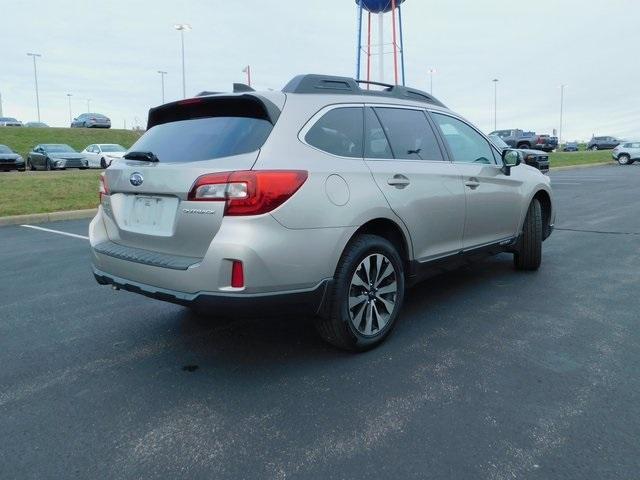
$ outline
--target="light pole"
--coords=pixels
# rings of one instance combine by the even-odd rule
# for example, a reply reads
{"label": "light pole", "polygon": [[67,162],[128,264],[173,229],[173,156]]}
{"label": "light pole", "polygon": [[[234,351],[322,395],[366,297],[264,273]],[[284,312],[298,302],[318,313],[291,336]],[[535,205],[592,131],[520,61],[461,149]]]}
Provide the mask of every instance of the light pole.
{"label": "light pole", "polygon": [[160,74],[161,78],[162,96],[162,104],[166,103],[165,102],[165,90],[164,77],[167,73],[166,71],[162,71],[158,70],[157,73]]}
{"label": "light pole", "polygon": [[34,72],[35,84],[36,99],[37,111],[37,116],[39,123],[41,119],[40,114],[39,96],[38,85],[37,69],[36,62],[36,58],[41,57],[41,54],[33,53],[27,53],[27,56],[31,56],[33,59]]}
{"label": "light pole", "polygon": [[71,100],[72,94],[68,93],[67,94],[66,94],[68,98],[69,116],[69,121],[71,125],[72,122],[72,115]]}
{"label": "light pole", "polygon": [[87,101],[87,113],[90,113],[91,112],[90,105],[91,99],[89,98],[85,101]]}
{"label": "light pole", "polygon": [[559,129],[558,144],[558,148],[561,149],[562,141],[563,116],[564,89],[568,85],[562,84],[560,86],[561,93],[560,98],[560,122]]}
{"label": "light pole", "polygon": [[2,100],[2,96],[0,91],[0,117],[4,116],[3,115]]}
{"label": "light pole", "polygon": [[186,98],[186,86],[185,67],[185,63],[184,40],[184,35],[185,31],[189,31],[193,28],[188,24],[174,24],[174,28],[180,32],[181,36],[181,42],[182,64],[182,69],[183,91],[183,98]]}
{"label": "light pole", "polygon": [[497,130],[497,85],[499,81],[499,79],[495,78],[492,80],[494,84],[494,131]]}
{"label": "light pole", "polygon": [[429,69],[430,79],[430,94],[433,95],[433,74],[438,72],[436,70],[432,68],[433,69]]}

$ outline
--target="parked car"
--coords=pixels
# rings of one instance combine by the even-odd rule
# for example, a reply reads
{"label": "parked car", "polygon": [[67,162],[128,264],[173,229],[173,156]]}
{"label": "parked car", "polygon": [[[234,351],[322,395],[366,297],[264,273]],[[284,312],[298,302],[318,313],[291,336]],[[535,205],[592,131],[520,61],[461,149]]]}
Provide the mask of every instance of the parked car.
{"label": "parked car", "polygon": [[84,113],[74,119],[71,124],[71,128],[111,128],[111,120],[104,115],[97,113]]}
{"label": "parked car", "polygon": [[65,144],[41,144],[34,147],[27,157],[27,167],[31,170],[39,170],[37,169],[47,170],[73,168],[78,168],[83,169],[88,168],[88,162],[83,155],[77,152],[71,147]]}
{"label": "parked car", "polygon": [[81,152],[88,161],[90,168],[107,168],[114,159],[120,159],[126,151],[124,147],[118,144],[93,144],[88,146]]}
{"label": "parked car", "polygon": [[579,144],[576,142],[566,142],[563,148],[564,153],[565,152],[575,152],[579,151]]}
{"label": "parked car", "polygon": [[[529,149],[518,149],[523,155],[525,163],[537,169],[546,174],[549,170],[549,156],[547,152]],[[488,137],[501,152],[510,148],[499,136],[490,134]]]}
{"label": "parked car", "polygon": [[489,134],[491,136],[499,136],[508,146],[516,148],[530,148],[536,141],[536,137],[535,132],[527,132],[517,129],[511,129],[507,130],[500,130],[494,131]]}
{"label": "parked car", "polygon": [[640,161],[640,141],[635,141],[631,142],[625,142],[617,146],[613,150],[612,155],[615,160],[617,160],[620,165],[631,165],[636,161]]}
{"label": "parked car", "polygon": [[556,149],[557,149],[558,145],[558,139],[556,136],[552,136],[547,134],[541,134],[537,136],[536,144],[531,147],[537,150],[541,150],[547,152],[551,152]]}
{"label": "parked car", "polygon": [[32,121],[34,122],[27,122],[23,125],[26,127],[37,128],[47,128],[50,126],[49,125],[43,122],[38,122]]}
{"label": "parked car", "polygon": [[241,95],[209,95],[166,104],[149,110],[147,132],[129,149],[122,162],[114,162],[101,176],[100,207],[89,228],[94,276],[98,282],[158,299],[199,308],[223,317],[242,310],[262,314],[272,308],[279,314],[289,307],[317,314],[316,327],[325,340],[344,349],[364,350],[381,343],[395,325],[403,303],[405,288],[435,272],[483,254],[512,252],[516,269],[537,270],[541,262],[542,243],[552,232],[555,215],[549,177],[528,165],[521,165],[522,153],[509,149],[500,152],[478,129],[425,92],[391,84],[383,91],[364,90],[351,78],[304,74],[291,80],[281,92],[246,92]]}
{"label": "parked car", "polygon": [[25,163],[23,158],[18,154],[12,151],[8,146],[4,145],[0,145],[0,170],[5,171],[16,170],[21,171],[25,171]]}
{"label": "parked car", "polygon": [[598,136],[591,139],[587,145],[587,150],[596,150],[613,149],[621,143],[621,140],[611,136]]}
{"label": "parked car", "polygon": [[22,122],[12,117],[0,117],[0,127],[4,126],[7,127],[23,127]]}

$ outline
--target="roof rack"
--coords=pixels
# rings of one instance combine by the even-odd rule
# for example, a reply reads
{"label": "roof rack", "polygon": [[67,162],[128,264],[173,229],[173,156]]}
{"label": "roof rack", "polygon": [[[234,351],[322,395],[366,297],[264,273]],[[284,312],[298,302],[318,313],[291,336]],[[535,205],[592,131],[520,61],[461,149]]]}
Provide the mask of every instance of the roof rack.
{"label": "roof rack", "polygon": [[[281,90],[286,93],[315,94],[327,93],[361,95],[379,96],[422,102],[446,108],[444,104],[431,95],[423,91],[403,86],[371,81],[357,80],[347,77],[313,74],[304,74],[295,77]],[[382,90],[374,90],[362,89],[359,84],[366,84],[386,87]]]}

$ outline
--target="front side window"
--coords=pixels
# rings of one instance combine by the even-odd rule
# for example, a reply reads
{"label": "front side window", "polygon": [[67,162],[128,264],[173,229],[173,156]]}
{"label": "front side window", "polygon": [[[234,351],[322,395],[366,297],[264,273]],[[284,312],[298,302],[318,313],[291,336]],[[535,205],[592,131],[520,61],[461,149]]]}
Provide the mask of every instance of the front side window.
{"label": "front side window", "polygon": [[357,157],[362,158],[363,154],[363,109],[360,107],[343,107],[332,109],[321,117],[305,135],[305,140],[309,145],[331,154],[344,157]]}
{"label": "front side window", "polygon": [[394,158],[408,160],[444,160],[434,133],[423,111],[398,108],[379,107],[375,109],[389,141]]}
{"label": "front side window", "polygon": [[442,134],[445,138],[455,162],[464,163],[496,164],[494,154],[487,140],[474,129],[462,121],[447,115],[433,113],[432,115]]}

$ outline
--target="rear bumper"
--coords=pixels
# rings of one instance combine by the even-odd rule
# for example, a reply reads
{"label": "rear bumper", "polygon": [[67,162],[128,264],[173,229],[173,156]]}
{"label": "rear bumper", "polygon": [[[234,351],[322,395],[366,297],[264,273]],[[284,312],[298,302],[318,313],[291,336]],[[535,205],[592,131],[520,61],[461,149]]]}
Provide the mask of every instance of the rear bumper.
{"label": "rear bumper", "polygon": [[159,300],[196,308],[209,310],[213,314],[222,316],[239,315],[248,316],[281,314],[286,313],[319,314],[321,310],[332,280],[324,280],[312,289],[255,294],[237,293],[199,292],[192,294],[157,287],[121,278],[101,271],[94,266],[93,273],[96,280],[100,285],[111,285],[116,288],[136,293]]}

